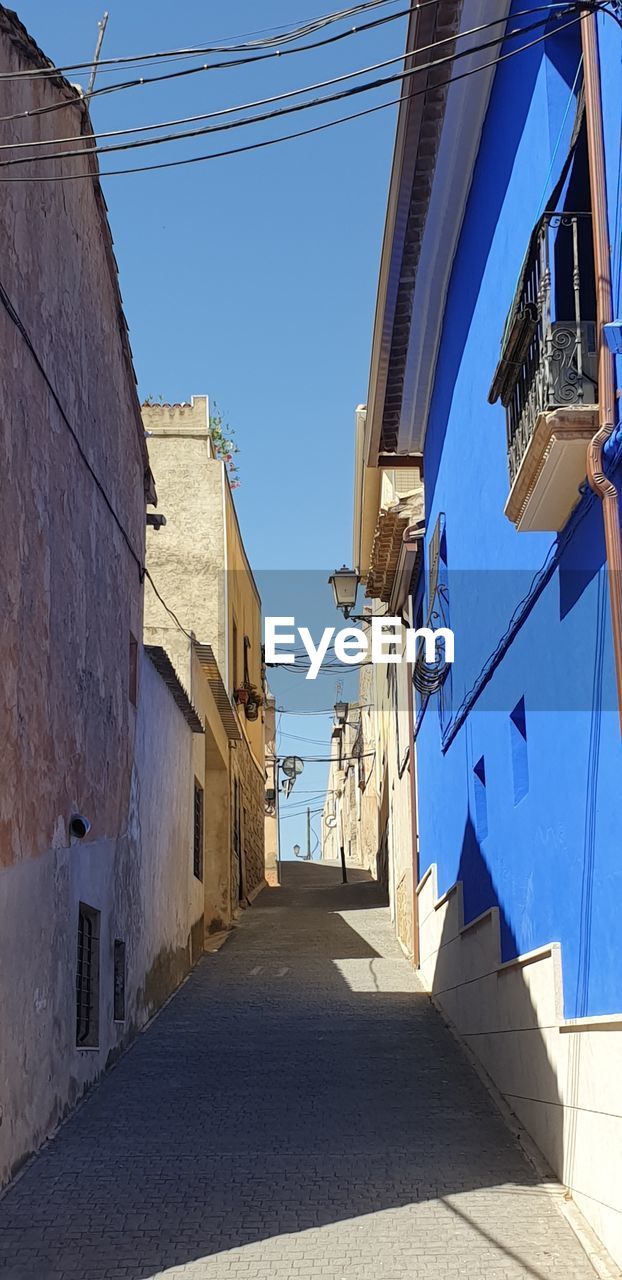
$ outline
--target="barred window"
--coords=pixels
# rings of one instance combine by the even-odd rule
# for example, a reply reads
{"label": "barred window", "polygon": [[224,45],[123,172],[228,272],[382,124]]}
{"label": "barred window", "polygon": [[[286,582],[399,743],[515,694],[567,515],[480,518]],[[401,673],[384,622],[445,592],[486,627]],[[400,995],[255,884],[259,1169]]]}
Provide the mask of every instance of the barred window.
{"label": "barred window", "polygon": [[195,878],[203,880],[203,841],[204,811],[203,788],[195,778],[194,787],[194,836],[193,867]]}
{"label": "barred window", "polygon": [[92,1048],[98,1046],[99,1036],[99,956],[100,912],[80,902],[79,908],[76,983],[76,1045],[81,1048]]}
{"label": "barred window", "polygon": [[125,943],[117,938],[114,942],[114,1021],[123,1022],[125,1018],[125,994],[126,974]]}

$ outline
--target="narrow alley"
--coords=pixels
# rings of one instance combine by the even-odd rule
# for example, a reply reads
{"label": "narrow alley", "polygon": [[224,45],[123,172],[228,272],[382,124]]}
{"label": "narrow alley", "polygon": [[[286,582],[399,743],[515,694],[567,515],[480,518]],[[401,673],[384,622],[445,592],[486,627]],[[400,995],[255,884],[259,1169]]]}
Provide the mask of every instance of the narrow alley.
{"label": "narrow alley", "polygon": [[436,1280],[467,1276],[472,1280],[586,1280],[595,1273],[574,1234],[500,1119],[482,1085],[431,1005],[397,943],[377,886],[361,871],[351,871],[352,884],[342,886],[337,867],[285,863],[283,888],[265,890],[221,951],[203,957],[178,992],[0,1201],[0,1277],[13,1280],[192,1280],[319,1280]]}

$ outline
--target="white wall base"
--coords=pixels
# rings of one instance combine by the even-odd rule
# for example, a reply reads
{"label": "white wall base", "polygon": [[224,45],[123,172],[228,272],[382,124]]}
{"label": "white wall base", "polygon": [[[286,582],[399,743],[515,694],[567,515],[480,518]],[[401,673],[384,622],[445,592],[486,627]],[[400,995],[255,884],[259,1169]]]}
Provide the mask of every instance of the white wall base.
{"label": "white wall base", "polygon": [[422,982],[480,1062],[503,1097],[546,1158],[618,1265],[622,1260],[622,1014],[566,1021],[563,1016],[561,946],[555,942],[502,964],[498,908],[492,908],[472,922],[464,924],[461,882],[438,898],[437,869],[433,863],[418,885]]}

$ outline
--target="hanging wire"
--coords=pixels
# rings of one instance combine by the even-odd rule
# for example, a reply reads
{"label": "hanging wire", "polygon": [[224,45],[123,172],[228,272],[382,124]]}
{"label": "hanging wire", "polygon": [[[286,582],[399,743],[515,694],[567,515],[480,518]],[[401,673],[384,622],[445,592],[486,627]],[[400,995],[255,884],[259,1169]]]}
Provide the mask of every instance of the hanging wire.
{"label": "hanging wire", "polygon": [[[267,148],[286,141],[290,141],[321,132],[352,120],[367,116],[428,92],[427,85],[425,89],[416,90],[372,107],[293,133],[203,155],[149,165],[110,170],[51,175],[21,175],[17,177],[0,176],[0,182],[61,182],[156,171],[176,168]],[[522,53],[583,20],[583,13],[570,21],[509,52],[435,84],[435,89],[457,82],[481,71],[497,65],[510,58]],[[407,72],[393,79],[403,80],[411,73]],[[453,60],[449,58],[429,65],[438,66],[439,62]],[[364,91],[359,85],[356,91]],[[470,54],[478,51],[471,48]]]}

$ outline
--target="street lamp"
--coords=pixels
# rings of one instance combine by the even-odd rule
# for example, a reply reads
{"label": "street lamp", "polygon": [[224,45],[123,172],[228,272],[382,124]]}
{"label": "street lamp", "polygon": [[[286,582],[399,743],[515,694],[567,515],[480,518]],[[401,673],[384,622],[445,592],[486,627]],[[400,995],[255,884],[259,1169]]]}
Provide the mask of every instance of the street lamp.
{"label": "street lamp", "polygon": [[300,854],[300,845],[296,843],[293,847],[293,851],[296,858],[299,858]]}
{"label": "street lamp", "polygon": [[346,726],[349,709],[349,703],[344,701],[337,701],[334,705],[335,722],[339,725]]}
{"label": "street lamp", "polygon": [[332,588],[336,608],[343,612],[345,618],[348,619],[355,605],[360,576],[358,572],[349,568],[344,564],[329,577],[329,582]]}

